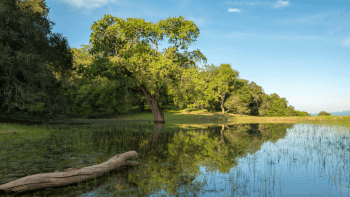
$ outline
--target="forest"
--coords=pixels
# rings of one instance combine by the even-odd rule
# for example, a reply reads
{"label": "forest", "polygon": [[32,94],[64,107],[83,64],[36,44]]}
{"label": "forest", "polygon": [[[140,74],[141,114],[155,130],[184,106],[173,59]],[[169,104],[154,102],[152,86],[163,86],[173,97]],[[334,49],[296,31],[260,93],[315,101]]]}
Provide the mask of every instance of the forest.
{"label": "forest", "polygon": [[[274,93],[269,95],[264,92],[263,88],[252,81],[240,78],[238,71],[233,69],[231,63],[223,63],[219,65],[207,64],[207,58],[199,50],[187,51],[189,46],[194,42],[199,35],[200,31],[194,22],[180,16],[161,20],[157,23],[148,22],[143,19],[133,18],[123,19],[106,14],[99,21],[92,21],[90,41],[89,45],[84,45],[79,49],[69,47],[67,39],[58,33],[52,33],[51,29],[54,23],[48,19],[49,10],[44,1],[38,0],[24,1],[0,0],[0,101],[2,113],[9,113],[19,112],[42,118],[69,117],[81,117],[96,118],[110,114],[125,114],[137,107],[139,112],[145,111],[145,104],[149,106],[154,116],[154,122],[165,122],[163,110],[165,106],[172,105],[179,109],[204,109],[210,112],[218,109],[222,114],[229,113],[243,115],[276,117],[297,116],[310,116],[308,112],[295,110],[293,106],[289,105],[287,100]],[[158,48],[159,42],[166,39],[172,46],[161,51]]]}

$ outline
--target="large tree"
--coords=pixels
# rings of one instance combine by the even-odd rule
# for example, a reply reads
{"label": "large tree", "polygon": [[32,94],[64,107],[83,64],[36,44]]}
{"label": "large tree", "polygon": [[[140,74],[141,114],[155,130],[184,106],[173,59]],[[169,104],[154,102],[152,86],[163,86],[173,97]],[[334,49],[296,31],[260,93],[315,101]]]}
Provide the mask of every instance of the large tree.
{"label": "large tree", "polygon": [[227,112],[230,111],[231,111],[236,114],[246,115],[250,115],[251,114],[251,110],[249,107],[250,102],[251,104],[252,97],[252,93],[249,88],[248,86],[243,86],[243,87],[237,90],[237,92],[232,93],[225,103],[224,104],[227,109],[228,109]]}
{"label": "large tree", "polygon": [[224,115],[225,111],[224,105],[225,99],[229,93],[233,91],[235,87],[234,86],[235,83],[239,74],[239,72],[235,70],[232,69],[230,64],[221,64],[220,66],[213,70],[213,75],[214,75],[210,80],[208,84],[208,87],[204,90],[206,97],[208,101],[212,100],[216,101],[220,103],[220,107],[222,111],[222,115],[223,113]]}
{"label": "large tree", "polygon": [[277,117],[292,116],[297,116],[297,112],[295,111],[293,106],[288,106],[288,100],[287,102],[286,98],[281,98],[278,94],[274,93],[270,95],[264,94],[264,95],[262,99],[261,105],[259,108],[259,115],[262,116],[268,116],[273,117],[273,116]]}
{"label": "large tree", "polygon": [[[159,105],[160,92],[165,88],[169,94],[173,93],[172,89],[177,89],[177,84],[184,80],[181,76],[190,68],[196,67],[196,62],[202,60],[206,61],[205,56],[198,50],[187,52],[188,45],[195,41],[199,34],[199,30],[195,24],[191,21],[185,20],[181,16],[158,21],[159,23],[147,22],[143,19],[129,18],[126,20],[111,16],[107,14],[100,20],[94,23],[91,27],[93,31],[90,41],[92,44],[91,54],[103,53],[103,57],[96,57],[93,64],[88,68],[79,67],[86,73],[92,73],[96,76],[104,76],[111,80],[116,80],[120,74],[128,77],[134,81],[135,85],[134,89],[144,96],[153,113],[155,123],[165,123],[163,111]],[[163,40],[164,36],[169,38],[169,43],[175,45],[165,49],[163,53],[158,51],[158,42]],[[178,52],[180,48],[185,51],[182,53]],[[152,48],[152,43],[156,48]]]}
{"label": "large tree", "polygon": [[258,116],[259,114],[259,107],[261,106],[263,95],[264,97],[264,91],[262,87],[258,85],[254,82],[253,81],[249,83],[248,86],[250,88],[251,92],[251,104],[250,102],[249,107],[251,111],[251,115]]}
{"label": "large tree", "polygon": [[[68,77],[70,79],[64,83],[60,89],[60,93],[64,98],[65,102],[70,104],[69,114],[75,116],[99,117],[100,116],[115,113],[128,113],[132,108],[132,104],[137,103],[141,109],[142,107],[142,99],[132,90],[133,82],[128,76],[121,75],[113,81],[109,80],[105,77],[89,75],[81,76],[79,72],[72,71]],[[81,49],[72,48],[73,54],[73,67],[77,68],[80,66],[85,68],[90,66],[93,63],[97,63],[92,55],[87,52],[91,47],[91,45],[82,45]],[[101,53],[97,56],[101,57]]]}
{"label": "large tree", "polygon": [[194,70],[187,72],[189,75],[185,77],[189,80],[186,80],[178,86],[178,90],[181,91],[184,98],[180,99],[181,103],[181,107],[200,108],[206,108],[209,110],[213,110],[217,107],[221,107],[222,113],[225,113],[225,109],[223,104],[226,98],[235,88],[235,84],[237,81],[238,71],[232,69],[230,64],[222,64],[218,67],[213,64],[209,65],[205,65],[205,69]]}
{"label": "large tree", "polygon": [[72,69],[72,56],[66,39],[62,38],[60,34],[52,34],[51,31],[52,22],[47,19],[48,9],[43,1],[23,1],[0,0],[0,52],[0,103],[3,111],[11,111],[15,110],[26,111],[36,114],[45,111],[52,114],[62,109],[63,104],[57,96],[60,83],[52,72],[55,72],[62,77]]}

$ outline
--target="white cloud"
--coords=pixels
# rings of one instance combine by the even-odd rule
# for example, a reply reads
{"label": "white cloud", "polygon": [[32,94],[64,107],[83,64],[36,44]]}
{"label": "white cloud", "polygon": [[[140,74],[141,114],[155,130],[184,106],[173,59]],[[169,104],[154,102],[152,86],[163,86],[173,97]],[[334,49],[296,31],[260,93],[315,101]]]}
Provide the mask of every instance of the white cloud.
{"label": "white cloud", "polygon": [[285,7],[289,5],[289,1],[280,1],[282,0],[278,1],[276,4],[275,3],[273,7],[277,9],[278,8]]}
{"label": "white cloud", "polygon": [[285,7],[289,5],[291,3],[288,1],[284,1],[280,0],[274,3],[274,2],[263,1],[249,2],[246,1],[234,2],[225,1],[224,4],[237,5],[257,6],[255,5],[269,6],[269,7],[271,6],[276,9],[279,8]]}
{"label": "white cloud", "polygon": [[116,0],[63,0],[69,4],[73,5],[75,7],[80,8],[84,8],[89,9],[101,7],[109,3],[116,3]]}
{"label": "white cloud", "polygon": [[343,42],[343,46],[350,46],[350,38],[348,38]]}
{"label": "white cloud", "polygon": [[231,12],[241,12],[241,10],[236,8],[229,8],[228,11]]}

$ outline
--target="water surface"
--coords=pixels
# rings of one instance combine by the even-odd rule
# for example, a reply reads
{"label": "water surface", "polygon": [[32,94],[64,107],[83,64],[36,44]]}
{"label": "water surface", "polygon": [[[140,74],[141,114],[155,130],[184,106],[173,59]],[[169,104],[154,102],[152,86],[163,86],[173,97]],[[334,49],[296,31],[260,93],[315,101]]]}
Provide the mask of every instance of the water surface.
{"label": "water surface", "polygon": [[350,147],[349,143],[350,131],[349,127],[334,124],[328,125],[306,123],[290,124],[283,123],[275,124],[238,124],[218,123],[214,125],[197,124],[187,128],[173,127],[137,122],[108,122],[108,124],[68,125],[54,125],[42,132],[31,136],[9,135],[0,137],[0,184],[15,180],[22,177],[34,174],[59,171],[69,168],[84,167],[101,163],[116,155],[135,149],[140,156],[132,160],[137,161],[141,164],[135,167],[123,167],[105,174],[97,179],[61,188],[48,188],[21,194],[23,196],[180,196],[349,196],[350,183],[349,160]]}

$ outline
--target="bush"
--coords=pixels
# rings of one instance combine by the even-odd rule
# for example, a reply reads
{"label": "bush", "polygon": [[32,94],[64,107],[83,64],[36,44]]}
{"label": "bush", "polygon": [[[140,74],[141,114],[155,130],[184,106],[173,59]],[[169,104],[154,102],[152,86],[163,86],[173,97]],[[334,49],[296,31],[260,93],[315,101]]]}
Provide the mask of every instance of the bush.
{"label": "bush", "polygon": [[296,110],[297,116],[311,116],[308,112],[302,111],[300,111]]}
{"label": "bush", "polygon": [[331,116],[331,114],[327,112],[323,111],[322,111],[317,115],[320,116]]}

